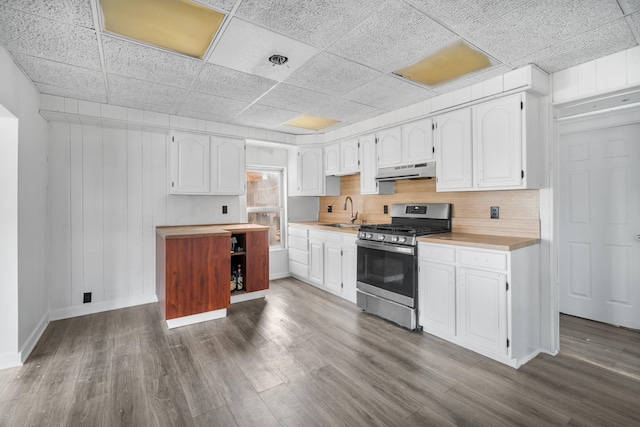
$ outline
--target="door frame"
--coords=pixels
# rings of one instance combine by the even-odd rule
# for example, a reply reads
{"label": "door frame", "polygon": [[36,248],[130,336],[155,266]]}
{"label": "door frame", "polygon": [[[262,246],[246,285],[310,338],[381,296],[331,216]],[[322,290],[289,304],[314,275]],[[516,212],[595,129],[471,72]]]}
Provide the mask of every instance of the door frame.
{"label": "door frame", "polygon": [[559,209],[560,185],[560,144],[562,136],[573,134],[633,124],[640,123],[640,103],[627,106],[611,108],[578,115],[560,118],[555,114],[553,126],[554,130],[551,140],[551,186],[553,190],[552,203],[553,207],[552,230],[553,238],[551,242],[551,282],[554,290],[552,298],[553,309],[557,323],[554,328],[557,334],[552,343],[555,347],[555,353],[559,352],[559,301],[560,297],[559,260],[560,247],[559,234],[559,221],[560,213]]}

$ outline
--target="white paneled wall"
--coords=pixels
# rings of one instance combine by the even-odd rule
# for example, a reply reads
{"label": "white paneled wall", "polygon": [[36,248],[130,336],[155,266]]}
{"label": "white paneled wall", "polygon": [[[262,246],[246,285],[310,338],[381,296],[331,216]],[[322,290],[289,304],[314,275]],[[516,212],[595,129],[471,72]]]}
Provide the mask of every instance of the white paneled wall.
{"label": "white paneled wall", "polygon": [[557,104],[576,100],[640,85],[640,45],[636,47],[594,60],[557,72],[553,74],[553,102]]}
{"label": "white paneled wall", "polygon": [[[151,301],[155,298],[155,226],[168,225],[239,222],[240,196],[181,196],[167,194],[167,143],[165,134],[151,131],[63,122],[50,122],[50,149],[49,213],[51,226],[50,241],[50,307],[52,319],[60,318]],[[92,304],[82,304],[83,292],[92,292]],[[228,214],[222,215],[222,205],[228,206]]]}

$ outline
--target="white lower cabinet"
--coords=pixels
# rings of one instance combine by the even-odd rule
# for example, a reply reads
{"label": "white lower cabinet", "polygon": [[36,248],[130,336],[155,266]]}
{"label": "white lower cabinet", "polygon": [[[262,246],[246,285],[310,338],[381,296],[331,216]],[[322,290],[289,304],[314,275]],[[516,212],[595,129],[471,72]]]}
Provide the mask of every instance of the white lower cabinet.
{"label": "white lower cabinet", "polygon": [[[289,226],[289,261],[290,273],[295,277],[326,291],[356,303],[356,283],[357,265],[356,236],[350,233],[326,231],[314,229],[307,230],[303,228]],[[299,248],[302,246],[308,247],[308,274],[306,278],[300,271],[304,271],[296,257],[300,257]],[[297,239],[303,238],[303,233],[297,230],[309,231],[305,246]],[[296,230],[296,234],[292,236],[292,230]]]}
{"label": "white lower cabinet", "polygon": [[290,274],[300,279],[305,281],[309,279],[309,259],[308,236],[308,231],[306,228],[294,227],[289,226],[288,229],[288,238],[289,268]]}
{"label": "white lower cabinet", "polygon": [[479,249],[459,246],[419,243],[419,308],[419,324],[424,331],[516,368],[536,356],[540,350],[539,244],[511,251],[500,251]]}

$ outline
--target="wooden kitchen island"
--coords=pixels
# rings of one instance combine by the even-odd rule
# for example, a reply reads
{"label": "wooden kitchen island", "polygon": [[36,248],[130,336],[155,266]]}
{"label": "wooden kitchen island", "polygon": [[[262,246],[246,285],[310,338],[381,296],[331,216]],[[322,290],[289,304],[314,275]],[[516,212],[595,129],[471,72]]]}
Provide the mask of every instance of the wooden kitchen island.
{"label": "wooden kitchen island", "polygon": [[[226,317],[228,307],[232,303],[265,297],[269,284],[269,262],[268,227],[259,225],[242,223],[235,224],[180,226],[160,226],[156,228],[156,291],[163,314],[169,328],[176,327]],[[230,293],[231,269],[240,265],[245,277],[245,292]],[[231,237],[236,238],[243,250],[231,253]]]}

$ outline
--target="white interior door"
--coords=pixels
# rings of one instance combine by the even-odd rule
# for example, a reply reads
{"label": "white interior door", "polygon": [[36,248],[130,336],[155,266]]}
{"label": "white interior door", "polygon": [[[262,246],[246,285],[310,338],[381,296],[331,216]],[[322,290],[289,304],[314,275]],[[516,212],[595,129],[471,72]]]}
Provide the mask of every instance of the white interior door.
{"label": "white interior door", "polygon": [[560,136],[559,245],[560,312],[617,325],[640,329],[640,123]]}

